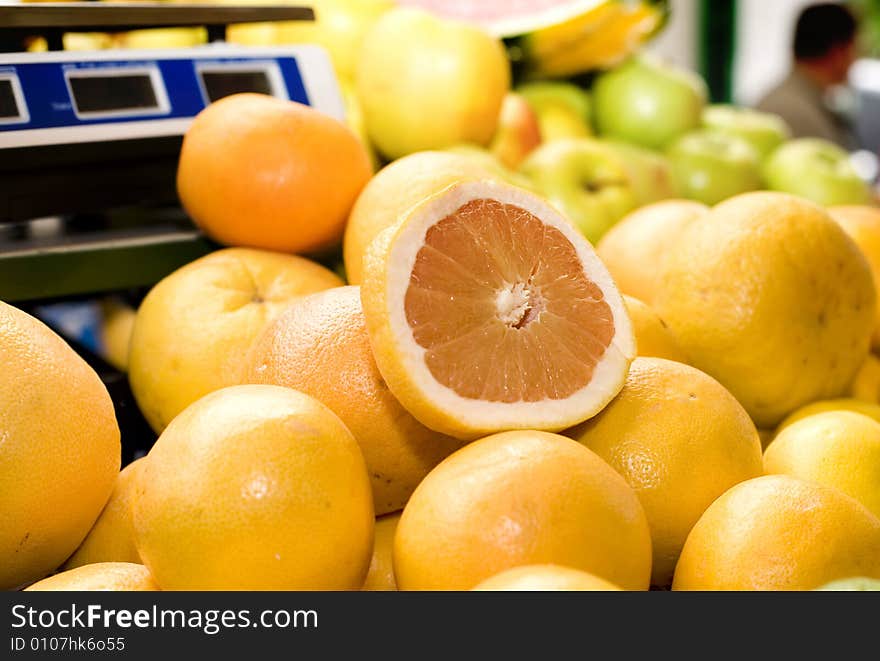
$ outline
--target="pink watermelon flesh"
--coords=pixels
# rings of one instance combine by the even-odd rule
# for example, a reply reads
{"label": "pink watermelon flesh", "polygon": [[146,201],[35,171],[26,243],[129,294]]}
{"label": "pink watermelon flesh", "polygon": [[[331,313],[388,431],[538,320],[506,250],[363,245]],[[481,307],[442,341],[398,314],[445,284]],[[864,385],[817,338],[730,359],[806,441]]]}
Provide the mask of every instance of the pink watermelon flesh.
{"label": "pink watermelon flesh", "polygon": [[499,37],[514,36],[559,23],[583,13],[596,6],[601,4],[606,0],[397,0],[397,4],[422,8],[437,15],[479,25],[491,33]]}

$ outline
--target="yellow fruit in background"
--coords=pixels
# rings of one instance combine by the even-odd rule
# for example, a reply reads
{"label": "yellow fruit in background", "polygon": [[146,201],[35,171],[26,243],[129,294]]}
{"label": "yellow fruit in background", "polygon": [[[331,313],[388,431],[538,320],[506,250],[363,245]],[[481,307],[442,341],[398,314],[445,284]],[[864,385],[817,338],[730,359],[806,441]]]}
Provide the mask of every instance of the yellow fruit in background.
{"label": "yellow fruit in background", "polygon": [[792,412],[780,423],[776,429],[777,434],[795,422],[817,414],[829,411],[848,411],[860,413],[880,422],[880,404],[849,398],[837,398],[812,402]]}
{"label": "yellow fruit in background", "polygon": [[156,432],[161,432],[174,416],[200,397],[214,390],[236,383],[242,360],[250,345],[266,324],[279,315],[288,303],[300,296],[343,284],[339,277],[321,265],[298,256],[244,248],[231,248],[214,252],[180,268],[154,286],[139,307],[132,332],[129,359],[129,379],[133,393],[144,416]]}
{"label": "yellow fruit in background", "polygon": [[53,575],[29,586],[25,591],[158,591],[159,589],[148,569],[141,564],[126,562],[101,562],[82,566]]}
{"label": "yellow fruit in background", "polygon": [[392,554],[394,537],[402,512],[397,512],[376,518],[375,529],[375,537],[372,558],[366,579],[361,589],[365,591],[396,591],[397,587],[394,575]]}
{"label": "yellow fruit in background", "polygon": [[660,275],[655,308],[673,332],[691,364],[719,380],[741,402],[759,427],[772,427],[793,410],[814,400],[840,396],[847,388],[867,354],[875,319],[875,288],[868,264],[858,247],[821,207],[796,196],[773,192],[753,192],[733,197],[715,206],[704,218],[689,225],[670,254]]}
{"label": "yellow fruit in background", "polygon": [[22,311],[0,301],[0,486],[0,589],[10,589],[41,578],[58,567],[80,545],[110,496],[121,462],[120,433],[109,394],[96,372],[44,323]]}
{"label": "yellow fruit in background", "polygon": [[397,223],[404,211],[433,194],[462,179],[488,177],[492,174],[482,165],[465,155],[436,151],[427,151],[410,155],[397,160],[384,167],[365,186],[354,205],[346,226],[343,243],[343,253],[348,282],[354,285],[360,284],[362,277],[362,257],[369,243],[383,230]]}
{"label": "yellow fruit in background", "polygon": [[159,28],[127,31],[116,36],[116,47],[131,49],[187,48],[205,44],[208,40],[207,30],[203,27],[172,27],[170,28]]}
{"label": "yellow fruit in background", "polygon": [[510,88],[510,67],[502,41],[466,23],[438,18],[424,11],[408,8],[395,8],[383,14],[365,35],[357,65],[356,84],[371,141],[385,158],[395,159],[417,151],[444,148],[466,141],[487,147],[495,131],[503,99]]}
{"label": "yellow fruit in background", "polygon": [[[833,206],[828,208],[828,212],[834,220],[838,222],[859,247],[868,261],[875,283],[875,288],[880,289],[880,207],[853,205],[851,206]],[[880,304],[877,310],[878,317],[872,340],[872,346],[880,349]]]}
{"label": "yellow fruit in background", "polygon": [[76,551],[64,564],[64,569],[70,569],[84,565],[102,562],[121,562],[142,563],[135,546],[131,514],[131,505],[138,474],[145,464],[143,458],[126,465],[118,475],[113,492],[88,534]]}
{"label": "yellow fruit in background", "polygon": [[543,199],[523,189],[491,180],[457,182],[410,209],[398,225],[380,233],[364,254],[361,297],[366,325],[378,369],[393,394],[409,412],[427,427],[466,440],[509,429],[562,430],[596,415],[620,390],[635,352],[634,334],[620,294],[589,243],[569,221]]}
{"label": "yellow fruit in background", "polygon": [[277,23],[257,22],[259,23],[243,23],[228,25],[227,30],[226,39],[228,43],[249,46],[273,46],[279,44],[279,27]]}
{"label": "yellow fruit in background", "polygon": [[350,286],[333,288],[296,300],[257,338],[244,362],[241,383],[270,384],[291,387],[314,397],[334,411],[356,438],[364,455],[371,481],[376,513],[380,515],[402,509],[414,489],[434,466],[460,446],[461,442],[427,428],[410,415],[393,396],[378,371],[369,342],[358,287]]}
{"label": "yellow fruit in background", "polygon": [[880,358],[873,353],[869,353],[857,373],[850,386],[847,394],[855,399],[876,404],[880,402]]}
{"label": "yellow fruit in background", "polygon": [[603,1],[583,3],[588,7],[587,11],[570,16],[558,15],[565,21],[553,22],[525,35],[519,43],[525,61],[532,74],[539,77],[560,78],[594,70],[605,70],[615,67],[635,52],[666,23],[667,5],[643,0],[636,2]]}
{"label": "yellow fruit in background", "polygon": [[132,504],[136,547],[161,589],[186,590],[326,590],[359,589],[364,581],[372,553],[374,520],[371,491],[363,457],[354,438],[335,414],[315,399],[292,389],[276,386],[249,385],[226,388],[205,396],[176,417],[151,449],[137,481],[137,492]]}
{"label": "yellow fruit in background", "polygon": [[117,299],[108,297],[101,301],[101,309],[102,319],[99,342],[101,355],[113,366],[122,371],[127,371],[129,346],[136,313],[135,309]]}
{"label": "yellow fruit in background", "polygon": [[[64,34],[62,38],[62,43],[65,51],[90,51],[110,49],[115,46],[115,40],[113,34],[105,33],[68,32]],[[39,51],[44,49],[36,48],[35,50]]]}
{"label": "yellow fruit in background", "polygon": [[285,21],[277,24],[276,42],[280,44],[315,43],[327,49],[337,74],[343,80],[350,80],[354,78],[365,35],[380,16],[396,5],[392,0],[314,0],[311,5],[315,13],[315,21]]}
{"label": "yellow fruit in background", "polygon": [[631,296],[623,295],[623,299],[632,324],[636,340],[637,355],[647,357],[657,357],[686,363],[686,358],[674,337],[665,322],[646,304]]}
{"label": "yellow fruit in background", "polygon": [[620,591],[619,587],[590,573],[557,565],[548,564],[544,565],[526,565],[506,570],[483,581],[473,588],[474,591]]}
{"label": "yellow fruit in background", "polygon": [[880,518],[880,423],[864,415],[849,411],[829,411],[807,417],[792,424],[778,434],[766,450],[764,456],[765,472],[769,474],[780,473],[835,488],[858,500]]}
{"label": "yellow fruit in background", "polygon": [[673,590],[811,590],[836,579],[858,576],[880,579],[880,520],[858,501],[836,490],[783,475],[773,475],[756,478],[736,485],[716,500],[705,512],[689,535],[676,568]]}
{"label": "yellow fruit in background", "polygon": [[665,200],[641,207],[631,212],[606,232],[596,245],[596,251],[608,268],[622,293],[635,297],[649,305],[653,305],[658,275],[668,254],[679,239],[685,227],[708,212],[709,208],[701,203],[688,200]]}
{"label": "yellow fruit in background", "polygon": [[400,590],[469,590],[482,581],[506,569],[527,564],[557,564],[586,571],[626,589],[647,589],[650,577],[651,545],[648,525],[637,497],[621,476],[586,447],[559,435],[536,431],[513,431],[492,435],[469,444],[445,460],[419,485],[403,512],[394,540],[393,563]]}
{"label": "yellow fruit in background", "polygon": [[664,587],[671,583],[676,562],[690,530],[711,503],[734,484],[762,475],[761,444],[755,427],[744,409],[723,386],[714,379],[690,366],[659,358],[637,358],[632,364],[623,390],[605,409],[592,419],[565,433],[595,452],[623,476],[640,499],[651,529],[653,554],[652,585]]}
{"label": "yellow fruit in background", "polygon": [[[269,46],[278,44],[279,22],[255,22],[251,23],[235,23],[227,26],[226,35],[226,42],[249,46]],[[198,4],[239,5],[266,5],[265,0],[165,0],[174,4]],[[297,4],[297,0],[274,0],[271,4],[276,5]]]}

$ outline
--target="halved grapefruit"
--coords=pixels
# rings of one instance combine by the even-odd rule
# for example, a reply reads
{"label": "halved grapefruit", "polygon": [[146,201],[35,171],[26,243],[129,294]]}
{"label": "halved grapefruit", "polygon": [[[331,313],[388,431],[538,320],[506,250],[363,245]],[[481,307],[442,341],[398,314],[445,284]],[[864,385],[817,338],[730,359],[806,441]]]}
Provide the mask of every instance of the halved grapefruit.
{"label": "halved grapefruit", "polygon": [[378,234],[365,253],[361,294],[368,334],[379,370],[399,402],[427,427],[464,439],[510,429],[561,430],[595,415],[620,391],[636,351],[632,328],[621,297],[606,268],[574,226],[540,197],[514,186],[486,179],[457,182],[412,207],[397,224]]}

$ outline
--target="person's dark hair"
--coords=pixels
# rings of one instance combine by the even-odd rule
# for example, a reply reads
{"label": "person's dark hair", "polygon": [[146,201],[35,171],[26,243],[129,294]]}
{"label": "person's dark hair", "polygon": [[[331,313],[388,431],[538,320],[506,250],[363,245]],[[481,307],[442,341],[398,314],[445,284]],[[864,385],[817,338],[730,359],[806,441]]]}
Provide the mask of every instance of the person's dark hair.
{"label": "person's dark hair", "polygon": [[855,37],[857,26],[856,19],[851,11],[841,4],[831,3],[824,3],[806,7],[800,14],[796,24],[793,48],[796,59],[812,59],[824,56],[835,47],[849,44]]}

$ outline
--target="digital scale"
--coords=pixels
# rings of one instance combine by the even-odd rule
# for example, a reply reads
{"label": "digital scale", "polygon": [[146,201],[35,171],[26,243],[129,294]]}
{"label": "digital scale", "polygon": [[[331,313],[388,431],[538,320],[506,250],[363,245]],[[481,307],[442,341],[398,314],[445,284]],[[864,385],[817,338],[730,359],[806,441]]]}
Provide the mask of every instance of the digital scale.
{"label": "digital scale", "polygon": [[[0,52],[0,301],[28,301],[150,285],[179,266],[215,248],[181,211],[176,192],[176,171],[183,135],[195,116],[211,102],[237,92],[256,92],[303,103],[338,119],[344,119],[344,105],[328,54],[319,46],[306,44],[281,47],[254,47],[222,42],[227,24],[280,20],[313,20],[311,7],[180,5],[100,2],[17,4],[0,2],[0,49],[18,47],[18,52]],[[50,45],[60,48],[65,31],[112,32],[168,26],[206,26],[211,43],[184,49],[21,52],[25,37],[43,36]]]}
{"label": "digital scale", "polygon": [[[329,58],[321,47],[306,45],[277,48],[259,48],[214,44],[182,50],[67,52],[0,54],[0,161],[0,221],[20,220],[70,211],[94,211],[101,206],[175,201],[173,179],[182,136],[196,115],[210,103],[236,92],[257,92],[304,103],[340,120],[344,119],[343,104]],[[56,166],[69,164],[73,158],[80,166],[88,162],[90,171],[57,173]],[[47,183],[56,191],[59,184],[67,191],[64,195],[46,196]],[[155,163],[164,153],[165,164]],[[143,172],[149,163],[151,172]]]}
{"label": "digital scale", "polygon": [[304,103],[343,121],[343,105],[326,52],[318,46],[303,45],[284,48],[259,48],[224,45],[208,45],[199,48],[147,51],[115,51],[0,54],[0,149],[26,148],[179,135],[184,133],[194,117],[210,103],[237,92],[255,92]]}

